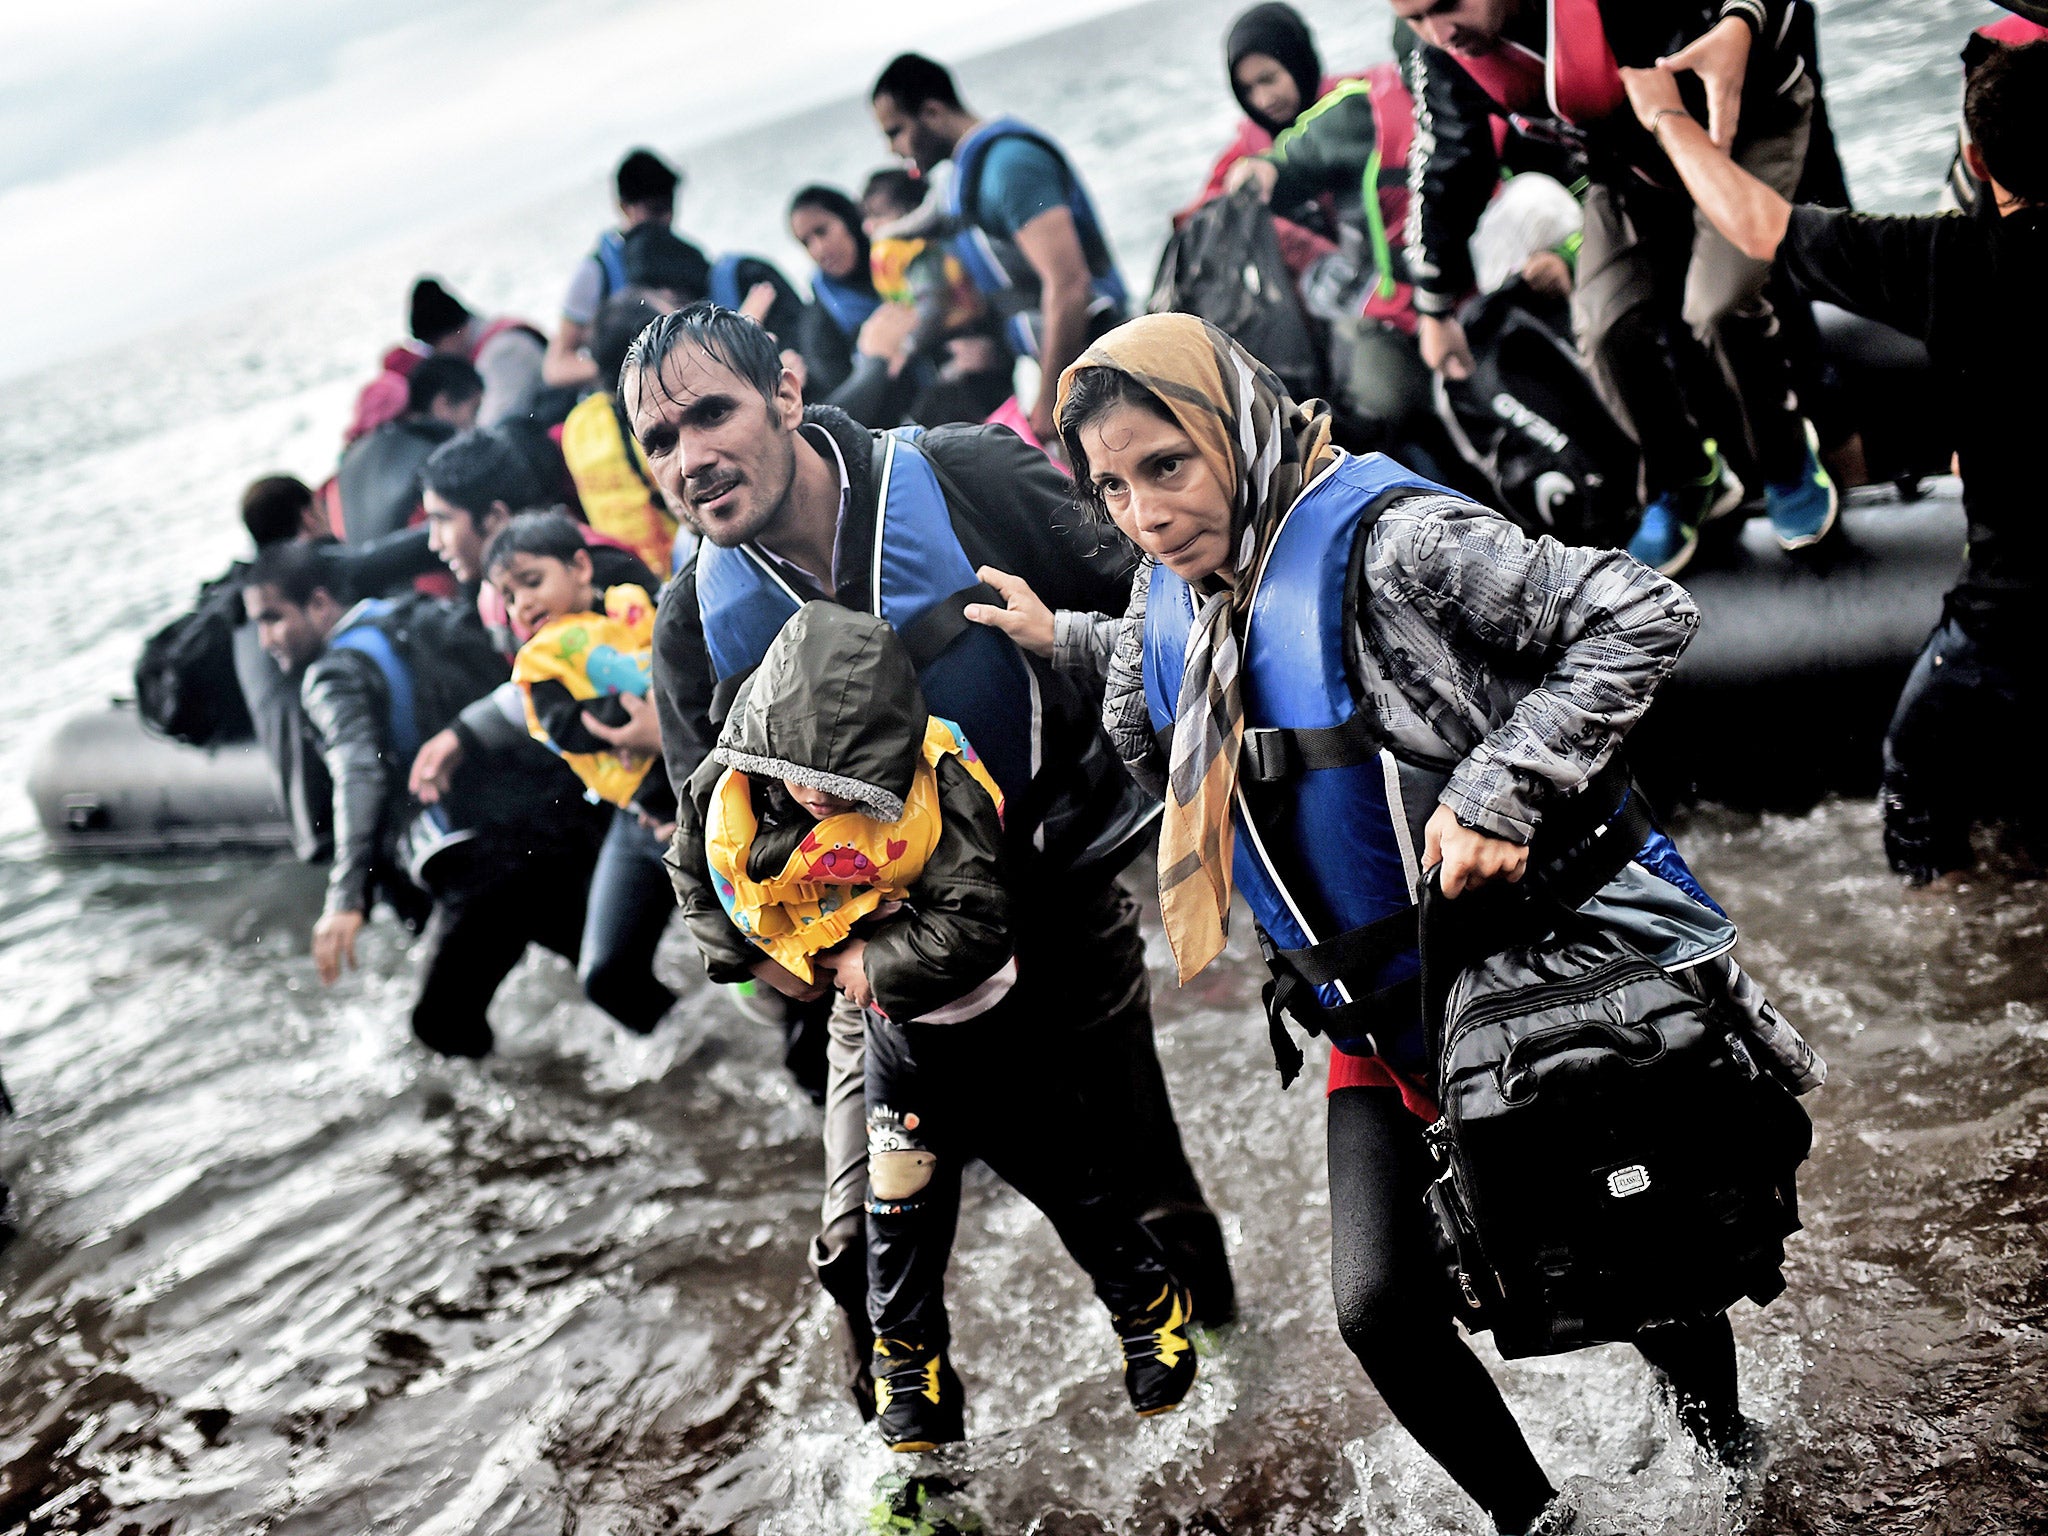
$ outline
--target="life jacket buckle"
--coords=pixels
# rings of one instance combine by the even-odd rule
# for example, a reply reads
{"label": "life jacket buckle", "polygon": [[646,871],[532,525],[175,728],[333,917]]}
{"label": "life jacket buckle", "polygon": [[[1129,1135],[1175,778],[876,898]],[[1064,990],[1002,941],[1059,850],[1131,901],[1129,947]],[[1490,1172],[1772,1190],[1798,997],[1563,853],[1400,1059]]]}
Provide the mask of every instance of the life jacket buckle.
{"label": "life jacket buckle", "polygon": [[1289,733],[1281,729],[1247,727],[1243,733],[1240,757],[1240,775],[1254,783],[1271,784],[1280,782],[1292,776],[1295,767]]}

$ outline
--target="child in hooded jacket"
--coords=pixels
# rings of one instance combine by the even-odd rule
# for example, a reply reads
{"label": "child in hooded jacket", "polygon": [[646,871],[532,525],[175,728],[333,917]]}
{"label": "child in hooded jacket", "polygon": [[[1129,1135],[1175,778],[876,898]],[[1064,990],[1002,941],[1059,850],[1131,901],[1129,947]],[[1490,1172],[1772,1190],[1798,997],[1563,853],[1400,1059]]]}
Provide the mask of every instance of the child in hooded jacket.
{"label": "child in hooded jacket", "polygon": [[679,809],[689,845],[701,844],[721,905],[747,939],[800,980],[827,979],[865,1011],[865,1085],[869,1129],[868,1300],[878,1427],[893,1450],[922,1450],[964,1437],[962,1388],[952,1368],[943,1291],[965,1162],[979,1156],[1046,1215],[1110,1311],[1124,1349],[1126,1394],[1141,1415],[1170,1410],[1187,1395],[1197,1368],[1187,1329],[1189,1299],[1149,1234],[1114,1202],[1085,1138],[1085,1120],[1054,1063],[1035,1063],[1010,940],[1012,883],[1004,870],[1001,793],[957,727],[928,714],[908,651],[884,620],[827,602],[810,602],[788,621],[737,696],[715,749],[692,777]]}

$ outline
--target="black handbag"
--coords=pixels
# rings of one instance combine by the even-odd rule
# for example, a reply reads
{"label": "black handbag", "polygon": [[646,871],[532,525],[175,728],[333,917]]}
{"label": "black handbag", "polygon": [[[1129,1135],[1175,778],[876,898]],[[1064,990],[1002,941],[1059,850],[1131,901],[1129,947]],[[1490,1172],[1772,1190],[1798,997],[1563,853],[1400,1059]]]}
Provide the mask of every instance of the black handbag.
{"label": "black handbag", "polygon": [[1448,903],[1430,873],[1421,911],[1424,1003],[1440,1116],[1424,1136],[1438,1169],[1425,1197],[1457,1314],[1472,1332],[1491,1330],[1502,1356],[1515,1358],[1633,1339],[1647,1328],[1712,1317],[1744,1295],[1763,1305],[1783,1290],[1784,1237],[1799,1228],[1794,1175],[1811,1148],[1811,1123],[1791,1092],[1756,1062],[1713,1004],[1613,933],[1544,898],[1493,886]]}

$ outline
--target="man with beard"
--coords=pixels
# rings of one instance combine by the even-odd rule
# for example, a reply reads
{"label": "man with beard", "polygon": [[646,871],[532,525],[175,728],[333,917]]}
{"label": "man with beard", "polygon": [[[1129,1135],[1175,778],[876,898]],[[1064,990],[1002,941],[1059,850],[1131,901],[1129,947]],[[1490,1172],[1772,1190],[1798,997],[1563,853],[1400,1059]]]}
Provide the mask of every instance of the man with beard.
{"label": "man with beard", "polygon": [[[716,724],[783,624],[805,601],[830,600],[886,618],[906,641],[932,711],[960,725],[1003,790],[1009,808],[1004,834],[1019,870],[1018,988],[1044,1023],[1042,1057],[1017,1064],[1020,1093],[1034,1070],[1056,1070],[1080,1084],[1122,1199],[1161,1243],[1175,1272],[1193,1289],[1196,1320],[1214,1325],[1232,1317],[1235,1297],[1219,1229],[1185,1157],[1156,1055],[1136,906],[1113,879],[1146,834],[1155,809],[1127,778],[1099,728],[1099,703],[1055,665],[1024,653],[999,631],[969,621],[975,607],[998,601],[976,578],[983,566],[1021,574],[1054,605],[1085,613],[1122,610],[1131,577],[1128,551],[1062,523],[1071,505],[1067,483],[1042,455],[1000,428],[949,426],[916,436],[871,432],[830,406],[808,408],[768,333],[739,314],[701,303],[663,318],[640,336],[621,373],[622,401],[658,484],[704,539],[695,562],[668,586],[655,623],[654,690],[670,776],[685,783],[714,744]],[[812,1262],[850,1324],[855,1400],[870,1411],[863,1218],[867,1150],[859,1010],[842,1004],[833,1015],[826,1121],[827,1193]],[[713,981],[757,980],[799,999],[819,991],[760,955],[731,923],[712,886],[703,845],[682,830],[668,858],[680,902]]]}

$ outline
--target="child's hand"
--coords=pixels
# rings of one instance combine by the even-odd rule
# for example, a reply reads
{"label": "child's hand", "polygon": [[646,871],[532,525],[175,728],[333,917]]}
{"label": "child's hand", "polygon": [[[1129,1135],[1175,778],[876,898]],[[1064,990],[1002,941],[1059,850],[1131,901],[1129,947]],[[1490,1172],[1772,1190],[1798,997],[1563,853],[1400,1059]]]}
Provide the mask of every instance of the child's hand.
{"label": "child's hand", "polygon": [[848,941],[826,959],[831,963],[837,987],[854,1005],[863,1008],[874,1007],[874,995],[864,968],[865,940],[855,938]]}
{"label": "child's hand", "polygon": [[817,981],[807,982],[772,958],[764,957],[752,966],[752,973],[756,979],[782,995],[798,1002],[811,1002],[824,995],[826,988]]}
{"label": "child's hand", "polygon": [[657,711],[651,701],[644,696],[628,693],[621,693],[615,696],[629,718],[624,725],[614,727],[604,724],[587,711],[581,712],[581,719],[586,729],[618,751],[648,757],[660,755],[662,747]]}

